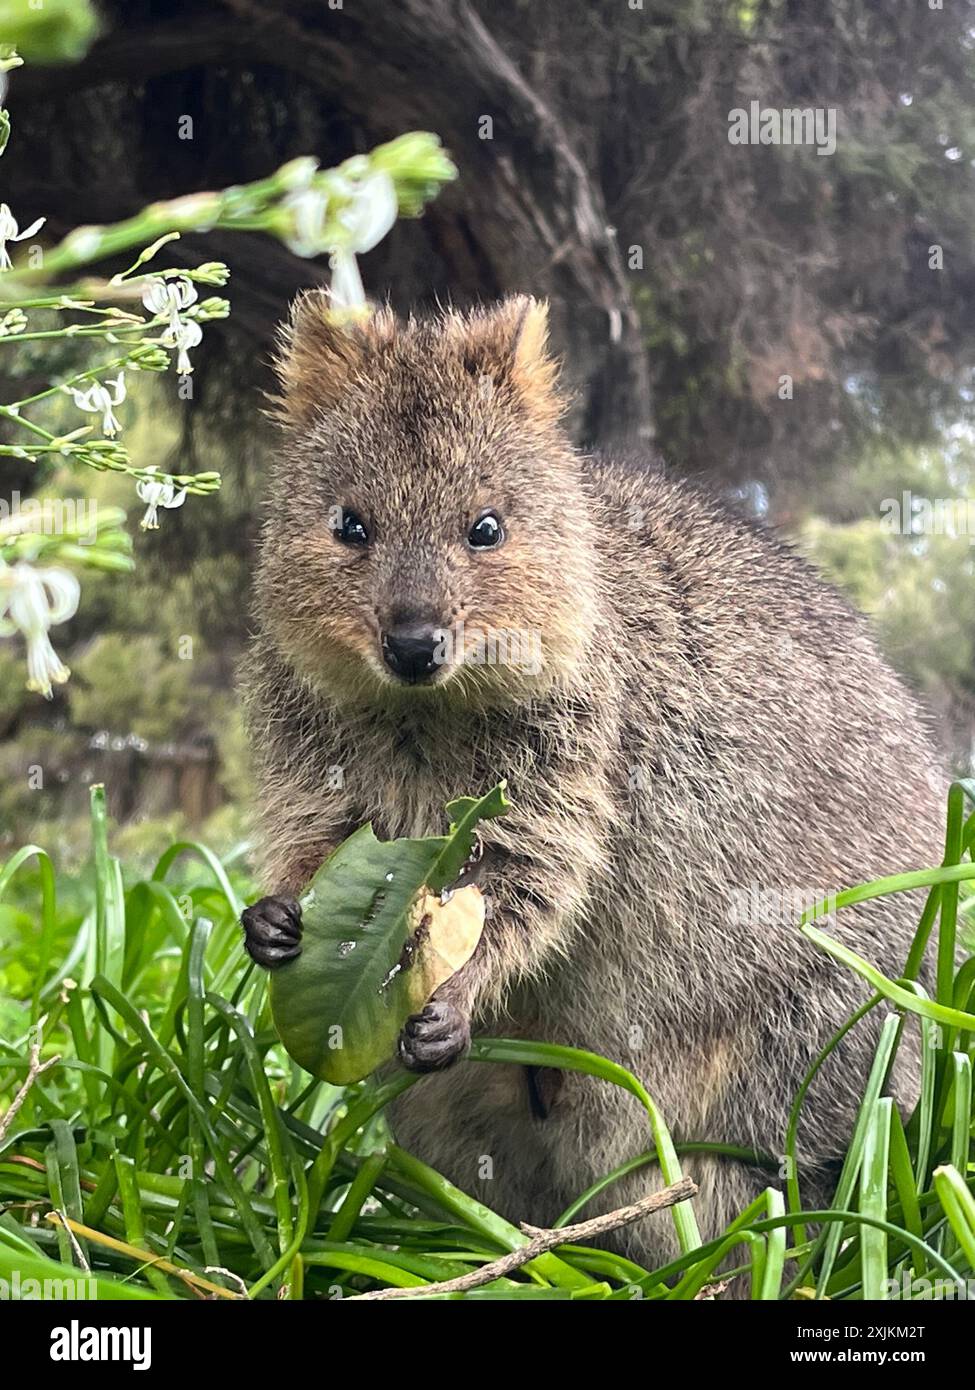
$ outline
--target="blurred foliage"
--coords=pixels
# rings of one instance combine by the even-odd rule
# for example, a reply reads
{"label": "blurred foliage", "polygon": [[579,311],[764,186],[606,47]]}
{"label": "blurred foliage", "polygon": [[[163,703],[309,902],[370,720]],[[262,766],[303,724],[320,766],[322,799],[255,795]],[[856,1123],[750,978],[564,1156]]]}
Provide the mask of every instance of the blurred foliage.
{"label": "blurred foliage", "polygon": [[32,701],[25,687],[23,661],[21,656],[10,642],[0,642],[0,738],[16,726],[21,715]]}
{"label": "blurred foliage", "polygon": [[[25,691],[22,643],[18,637],[0,642],[0,740],[0,847],[44,834],[70,860],[81,848],[88,783],[103,779],[109,783],[109,808],[129,857],[143,865],[178,835],[198,831],[202,823],[220,850],[231,848],[246,834],[247,752],[231,682],[246,631],[248,609],[250,494],[239,487],[240,472],[232,442],[228,449],[221,417],[204,419],[192,394],[185,400],[168,380],[136,375],[126,406],[124,438],[142,466],[222,468],[227,491],[207,499],[207,507],[164,512],[159,533],[138,530],[142,508],[130,479],[112,473],[80,475],[56,464],[34,469],[21,486],[39,496],[82,496],[91,508],[125,507],[134,544],[136,569],[122,581],[110,573],[88,572],[83,577],[83,601],[74,620],[56,631],[58,646],[73,674],[49,703]],[[72,402],[56,397],[46,405],[45,425],[55,431],[75,423]],[[43,786],[28,785],[28,767],[44,768]]]}
{"label": "blurred foliage", "polygon": [[163,650],[161,643],[153,637],[106,632],[95,638],[76,662],[68,696],[73,723],[92,728],[122,728],[143,739],[164,738],[185,723],[191,703],[190,676],[185,663]]}
{"label": "blurred foliage", "polygon": [[918,689],[937,695],[947,683],[962,691],[972,691],[975,674],[975,628],[961,598],[971,592],[975,571],[972,547],[966,538],[938,540],[933,546],[924,540],[891,536],[873,519],[835,526],[816,517],[804,526],[803,537],[829,577],[848,593],[855,605],[873,616],[881,643],[896,667],[909,676]]}
{"label": "blurred foliage", "polygon": [[97,31],[98,24],[95,12],[88,0],[0,0],[0,37],[5,45],[11,45],[25,60],[47,63],[76,61],[84,55]]}
{"label": "blurred foliage", "polygon": [[[827,576],[847,593],[855,605],[871,615],[880,643],[893,664],[906,676],[940,720],[942,739],[958,772],[970,772],[975,751],[975,609],[971,597],[975,583],[975,444],[967,428],[951,432],[940,449],[874,447],[864,452],[842,478],[834,478],[816,499],[817,513],[807,517],[800,528],[800,543]],[[955,527],[941,525],[941,534],[934,533],[926,516],[940,506]]]}

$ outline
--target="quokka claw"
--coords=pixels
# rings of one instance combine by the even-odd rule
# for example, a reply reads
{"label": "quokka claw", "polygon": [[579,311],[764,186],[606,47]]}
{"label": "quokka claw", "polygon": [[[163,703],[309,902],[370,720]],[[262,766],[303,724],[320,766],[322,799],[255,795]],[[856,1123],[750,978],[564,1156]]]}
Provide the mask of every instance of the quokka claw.
{"label": "quokka claw", "polygon": [[466,1052],[470,1043],[470,1027],[468,1019],[453,1005],[445,1001],[431,1000],[420,1013],[412,1016],[403,1027],[398,1041],[398,1056],[403,1066],[409,1070],[422,1073],[442,1070],[450,1066]]}
{"label": "quokka claw", "polygon": [[294,898],[267,896],[243,911],[241,918],[244,934],[245,949],[256,963],[266,969],[272,969],[298,956],[301,951],[301,907]]}

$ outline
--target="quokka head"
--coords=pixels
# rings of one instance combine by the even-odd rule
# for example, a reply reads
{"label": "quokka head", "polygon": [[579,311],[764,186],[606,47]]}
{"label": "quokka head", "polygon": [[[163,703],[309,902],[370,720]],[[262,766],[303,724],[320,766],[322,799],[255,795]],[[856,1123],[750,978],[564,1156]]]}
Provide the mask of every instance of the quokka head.
{"label": "quokka head", "polygon": [[399,321],[385,308],[358,322],[336,324],[321,291],[300,297],[282,334],[277,368],[282,390],[273,411],[285,434],[274,464],[259,570],[259,608],[267,631],[296,672],[335,699],[499,702],[522,698],[566,679],[584,659],[595,622],[596,572],[592,506],[578,461],[558,425],[562,405],[555,389],[555,365],[547,351],[547,308],[529,298],[512,298],[491,309]]}

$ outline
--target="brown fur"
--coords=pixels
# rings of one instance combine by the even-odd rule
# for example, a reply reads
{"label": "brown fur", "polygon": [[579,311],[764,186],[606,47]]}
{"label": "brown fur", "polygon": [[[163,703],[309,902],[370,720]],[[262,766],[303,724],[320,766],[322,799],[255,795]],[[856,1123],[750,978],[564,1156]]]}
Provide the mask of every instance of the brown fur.
{"label": "brown fur", "polygon": [[[827,891],[939,859],[942,777],[911,698],[879,655],[865,623],[786,546],[656,469],[579,458],[560,431],[542,307],[522,299],[488,312],[397,325],[388,313],[346,333],[330,328],[315,295],[299,303],[281,358],[283,444],[271,474],[256,604],[259,629],[245,683],[251,735],[259,766],[268,888],[296,893],[335,843],[368,818],[383,837],[440,832],[445,801],[509,779],[512,814],[486,827],[484,882],[494,908],[476,956],[447,989],[483,1034],[527,1037],[594,1050],[622,1063],[643,1079],[679,1142],[707,1138],[781,1153],[789,1105],[807,1065],[833,1030],[866,997],[858,979],[807,944],[789,920],[759,926],[734,920],[730,894],[753,885]],[[629,1094],[573,1072],[533,1093],[521,1069],[466,1063],[422,1081],[402,1099],[394,1118],[400,1142],[509,1217],[544,1225],[594,1179],[650,1145],[646,1114]],[[545,660],[539,674],[498,666],[452,666],[430,687],[399,686],[382,666],[378,635],[403,610],[426,613],[434,623],[539,631]],[[875,1016],[851,1035],[807,1104],[799,1151],[809,1200],[822,1199],[852,1123],[875,1038]],[[919,905],[902,896],[846,911],[829,928],[892,976],[901,972]],[[694,1207],[706,1238],[720,1230],[770,1178],[740,1164],[705,1160],[687,1164],[702,1186]],[[617,1247],[652,1265],[673,1251],[672,1225],[658,1217],[618,1236]],[[375,538],[367,550],[344,549],[328,530],[328,507],[339,504],[368,517]],[[472,517],[489,505],[505,519],[506,544],[478,554],[463,545]],[[605,1207],[644,1193],[655,1179],[639,1171],[600,1198]],[[915,1079],[900,1075],[895,1092],[909,1101]]]}

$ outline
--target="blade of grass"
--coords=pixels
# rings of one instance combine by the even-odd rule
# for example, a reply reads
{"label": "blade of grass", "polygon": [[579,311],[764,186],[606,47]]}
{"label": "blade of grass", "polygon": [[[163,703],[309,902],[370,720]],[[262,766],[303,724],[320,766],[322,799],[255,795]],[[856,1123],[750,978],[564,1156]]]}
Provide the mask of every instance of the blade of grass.
{"label": "blade of grass", "polygon": [[[892,1106],[890,1114],[890,1168],[902,1212],[902,1219],[907,1229],[920,1240],[924,1233],[911,1156],[900,1115],[896,1106]],[[922,1256],[922,1264],[916,1271],[919,1276],[923,1276],[926,1269]]]}
{"label": "blade of grass", "polygon": [[253,1093],[258,1103],[264,1130],[264,1137],[271,1174],[272,1197],[277,1215],[279,1249],[282,1253],[290,1248],[294,1234],[290,1197],[290,1170],[286,1153],[287,1139],[278,1110],[272,1098],[261,1058],[258,1053],[249,1021],[227,1001],[214,994],[207,994],[207,1001],[228,1023],[235,1033],[246,1060]]}
{"label": "blade of grass", "polygon": [[100,977],[92,982],[92,990],[108,1002],[143,1042],[159,1067],[171,1077],[198,1118],[204,1138],[221,1180],[233,1200],[239,1204],[240,1218],[255,1251],[265,1268],[274,1262],[273,1252],[262,1229],[256,1220],[227,1155],[210,1126],[202,1098],[197,1098],[171,1055],[159,1042],[152,1031],[134,1008],[109,981]]}
{"label": "blade of grass", "polygon": [[[771,1301],[780,1299],[786,1257],[787,1229],[784,1225],[769,1230],[765,1239],[764,1263],[757,1291],[752,1294],[757,1300]],[[770,1187],[765,1191],[767,1217],[774,1219],[785,1214],[785,1199],[783,1193],[777,1189]]]}
{"label": "blade of grass", "polygon": [[[797,1214],[801,1209],[801,1200],[797,1154],[797,1137],[802,1107],[809,1089],[823,1065],[857,1023],[880,1003],[882,996],[875,994],[854,1013],[833,1035],[816,1056],[807,1071],[797,1092],[790,1111],[785,1143],[785,1157],[786,1187],[789,1210]],[[796,1237],[799,1242],[805,1242],[805,1230],[801,1223],[796,1227]]]}
{"label": "blade of grass", "polygon": [[341,1204],[327,1232],[327,1240],[335,1242],[347,1240],[361,1211],[362,1206],[374,1187],[386,1164],[386,1154],[384,1150],[378,1150],[371,1154],[366,1155]]}
{"label": "blade of grass", "polygon": [[953,1078],[951,1116],[952,1122],[950,1160],[951,1166],[961,1174],[968,1173],[970,1140],[972,1123],[972,1070],[971,1059],[967,1054],[955,1051],[950,1059]]}
{"label": "blade of grass", "polygon": [[[887,1214],[887,1199],[892,1099],[884,1097],[877,1101],[865,1127],[859,1192],[861,1214],[883,1223]],[[869,1226],[861,1232],[860,1243],[863,1298],[873,1301],[886,1299],[885,1284],[888,1276],[887,1233],[879,1226]]]}
{"label": "blade of grass", "polygon": [[975,1201],[958,1170],[949,1164],[936,1169],[934,1176],[935,1190],[950,1224],[968,1263],[969,1269],[975,1271]]}
{"label": "blade of grass", "polygon": [[39,1017],[41,996],[49,965],[52,947],[57,928],[56,884],[54,866],[48,854],[38,846],[29,844],[14,854],[0,871],[0,902],[2,902],[7,886],[21,867],[32,859],[36,859],[41,889],[41,933],[38,949],[38,961],[34,987],[31,999],[31,1022],[36,1023]]}
{"label": "blade of grass", "polygon": [[192,841],[179,841],[170,846],[160,858],[153,871],[151,879],[157,882],[164,880],[174,861],[185,852],[201,858],[213,875],[234,919],[239,919],[244,906],[237,896],[223,867],[219,860],[205,845]]}
{"label": "blade of grass", "polygon": [[[137,1183],[134,1164],[126,1156],[116,1152],[114,1159],[114,1166],[125,1223],[126,1240],[132,1247],[143,1247],[146,1243],[146,1234],[141,1199]],[[152,1263],[146,1269],[146,1277],[155,1290],[166,1297],[172,1296],[164,1274]]]}
{"label": "blade of grass", "polygon": [[[865,1133],[875,1106],[885,1086],[901,1031],[901,1020],[890,1013],[883,1021],[872,1066],[833,1200],[837,1208],[846,1208],[854,1191],[861,1165]],[[788,1286],[787,1295],[792,1293],[807,1277],[821,1251],[822,1262],[817,1281],[818,1292],[828,1282],[842,1239],[842,1226],[832,1222],[828,1229],[818,1237],[811,1252]]]}

